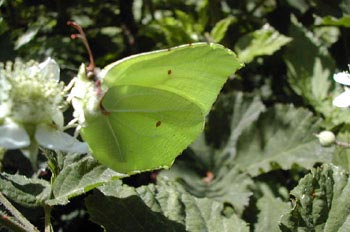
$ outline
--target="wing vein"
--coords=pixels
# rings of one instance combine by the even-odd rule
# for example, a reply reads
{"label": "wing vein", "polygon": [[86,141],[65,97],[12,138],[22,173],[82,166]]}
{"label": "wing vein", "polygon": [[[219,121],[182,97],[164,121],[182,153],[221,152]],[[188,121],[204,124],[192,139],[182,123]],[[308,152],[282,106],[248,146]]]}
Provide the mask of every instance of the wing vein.
{"label": "wing vein", "polygon": [[112,135],[114,141],[117,145],[118,149],[118,154],[119,152],[120,156],[118,156],[118,160],[119,158],[121,162],[125,162],[126,161],[124,155],[121,150],[119,141],[116,134],[115,133],[110,121],[111,120],[107,117],[106,116],[106,121],[108,128],[108,129]]}

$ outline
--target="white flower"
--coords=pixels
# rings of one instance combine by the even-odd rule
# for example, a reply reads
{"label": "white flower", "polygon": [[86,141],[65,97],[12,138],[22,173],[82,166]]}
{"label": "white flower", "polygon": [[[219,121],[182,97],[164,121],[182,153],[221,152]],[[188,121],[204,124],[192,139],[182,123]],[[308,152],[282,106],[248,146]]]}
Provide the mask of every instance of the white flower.
{"label": "white flower", "polygon": [[[350,88],[346,87],[345,86],[345,91],[338,96],[333,100],[333,105],[339,107],[349,107],[350,105]],[[344,85],[350,86],[350,74],[347,72],[342,72],[334,74],[333,79],[337,82]]]}
{"label": "white flower", "polygon": [[89,150],[87,144],[79,141],[75,138],[63,132],[63,123],[64,121],[63,112],[65,108],[64,89],[64,83],[59,81],[60,68],[53,59],[49,58],[40,64],[33,61],[26,63],[17,61],[13,64],[9,62],[5,64],[0,64],[0,147],[7,149],[20,149],[25,150],[31,146],[30,150],[37,151],[37,146],[39,145],[46,148],[65,152],[80,153],[85,153]]}
{"label": "white flower", "polygon": [[86,68],[83,63],[80,67],[78,74],[72,81],[69,86],[73,86],[68,96],[67,101],[71,103],[74,109],[73,115],[75,119],[72,122],[78,121],[78,125],[76,133],[80,131],[80,127],[85,126],[86,120],[86,115],[94,115],[99,113],[100,111],[98,110],[100,98],[103,94],[97,92],[103,90],[97,90],[95,84],[95,83],[88,78],[86,72]]}

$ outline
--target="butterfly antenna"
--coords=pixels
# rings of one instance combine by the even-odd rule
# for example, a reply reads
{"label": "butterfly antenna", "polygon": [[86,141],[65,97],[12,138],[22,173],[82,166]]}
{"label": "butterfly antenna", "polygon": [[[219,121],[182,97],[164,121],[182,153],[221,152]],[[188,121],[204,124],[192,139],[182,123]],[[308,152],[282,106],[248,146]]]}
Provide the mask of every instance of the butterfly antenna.
{"label": "butterfly antenna", "polygon": [[88,52],[89,58],[90,63],[89,64],[87,67],[88,76],[94,72],[95,65],[93,55],[89,45],[88,41],[84,32],[81,26],[75,22],[71,21],[69,21],[68,20],[67,25],[72,27],[78,31],[80,33],[72,34],[71,33],[71,38],[73,39],[77,39],[77,38],[82,40]]}

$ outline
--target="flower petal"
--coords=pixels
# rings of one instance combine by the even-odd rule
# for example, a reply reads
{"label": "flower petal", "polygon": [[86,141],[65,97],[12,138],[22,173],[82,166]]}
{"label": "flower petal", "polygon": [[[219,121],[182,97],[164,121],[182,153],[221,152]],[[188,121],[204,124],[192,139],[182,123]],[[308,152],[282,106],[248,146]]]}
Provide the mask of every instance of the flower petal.
{"label": "flower petal", "polygon": [[10,112],[11,106],[9,101],[8,101],[4,103],[1,103],[0,101],[0,119],[5,119],[3,118],[7,117]]}
{"label": "flower petal", "polygon": [[49,57],[43,62],[39,64],[39,68],[43,75],[53,79],[57,81],[59,81],[60,75],[60,70],[58,65],[55,60]]}
{"label": "flower petal", "polygon": [[350,105],[350,91],[348,90],[346,90],[338,96],[333,100],[333,105],[339,107],[349,107]]}
{"label": "flower petal", "polygon": [[347,72],[339,72],[341,73],[337,73],[333,75],[333,79],[337,82],[344,85],[350,85],[350,74]]}
{"label": "flower petal", "polygon": [[81,142],[75,138],[66,133],[63,132],[55,129],[45,124],[39,124],[36,129],[35,136],[36,141],[42,146],[53,150],[59,150],[64,152],[75,153],[87,153],[88,151],[88,147],[87,143]]}
{"label": "flower petal", "polygon": [[9,122],[11,123],[7,123],[2,126],[0,126],[0,147],[2,147],[6,149],[16,149],[26,147],[30,145],[30,139],[25,129],[17,124],[13,122]]}
{"label": "flower petal", "polygon": [[52,118],[53,122],[57,125],[59,129],[62,129],[64,124],[64,116],[61,110],[60,109],[56,109],[52,114]]}

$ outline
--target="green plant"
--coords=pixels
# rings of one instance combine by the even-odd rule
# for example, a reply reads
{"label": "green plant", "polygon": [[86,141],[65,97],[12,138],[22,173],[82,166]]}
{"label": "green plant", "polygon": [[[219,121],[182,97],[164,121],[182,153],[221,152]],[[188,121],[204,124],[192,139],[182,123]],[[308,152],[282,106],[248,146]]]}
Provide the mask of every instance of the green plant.
{"label": "green plant", "polygon": [[[349,12],[346,1],[251,1],[215,1],[143,0],[103,2],[92,0],[87,3],[76,1],[25,2],[0,0],[0,60],[3,64],[0,73],[0,141],[1,151],[0,198],[1,230],[30,231],[99,231],[103,229],[112,231],[346,231],[349,204],[347,186],[350,170],[348,96]],[[86,66],[84,45],[68,38],[72,29],[65,25],[67,20],[74,20],[84,27],[94,59]],[[104,69],[100,72],[94,66],[93,61]],[[124,108],[115,107],[122,102]],[[86,153],[89,145],[92,154]],[[169,49],[180,44],[187,45]],[[166,82],[173,77],[175,82]],[[81,34],[72,37],[85,37]]]}

